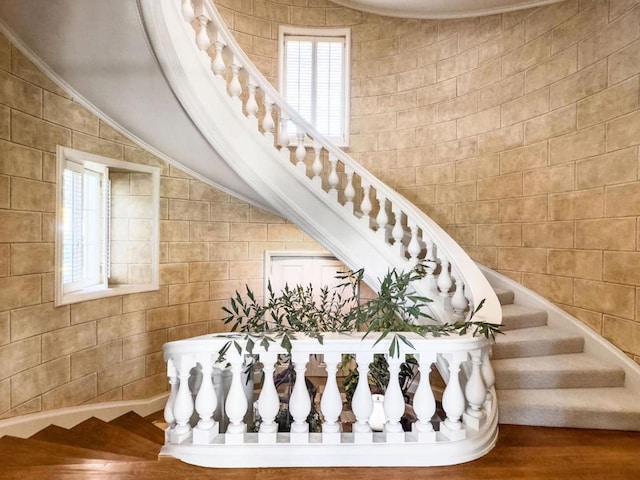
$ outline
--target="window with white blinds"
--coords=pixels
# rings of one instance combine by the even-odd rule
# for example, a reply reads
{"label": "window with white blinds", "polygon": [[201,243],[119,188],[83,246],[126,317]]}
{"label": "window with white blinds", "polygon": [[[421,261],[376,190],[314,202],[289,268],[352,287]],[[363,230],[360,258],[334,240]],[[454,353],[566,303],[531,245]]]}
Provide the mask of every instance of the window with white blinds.
{"label": "window with white blinds", "polygon": [[[160,168],[112,159],[64,147],[57,146],[56,181],[55,290],[55,306],[111,296],[155,290],[159,289],[159,248]],[[112,188],[115,181],[118,188]]]}
{"label": "window with white blinds", "polygon": [[[281,91],[288,103],[298,111],[303,118],[316,127],[318,131],[341,146],[348,146],[349,88],[349,49],[350,37],[348,29],[332,30],[303,29],[283,26],[280,31],[280,75]],[[287,129],[293,141],[296,141],[296,126],[290,121]]]}

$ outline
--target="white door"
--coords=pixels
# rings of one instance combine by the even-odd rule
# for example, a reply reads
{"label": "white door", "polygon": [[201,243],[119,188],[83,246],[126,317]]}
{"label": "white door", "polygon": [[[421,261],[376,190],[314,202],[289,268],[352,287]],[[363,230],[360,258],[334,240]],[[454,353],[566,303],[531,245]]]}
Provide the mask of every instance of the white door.
{"label": "white door", "polygon": [[[273,290],[277,295],[284,287],[286,283],[291,289],[297,285],[305,286],[312,284],[315,298],[319,297],[322,287],[326,286],[331,287],[341,283],[341,280],[335,278],[337,274],[348,271],[347,267],[341,262],[329,254],[302,252],[266,252],[265,265],[265,296],[267,291],[266,285],[269,280]],[[307,376],[326,376],[325,366],[320,356],[312,356],[307,367]]]}

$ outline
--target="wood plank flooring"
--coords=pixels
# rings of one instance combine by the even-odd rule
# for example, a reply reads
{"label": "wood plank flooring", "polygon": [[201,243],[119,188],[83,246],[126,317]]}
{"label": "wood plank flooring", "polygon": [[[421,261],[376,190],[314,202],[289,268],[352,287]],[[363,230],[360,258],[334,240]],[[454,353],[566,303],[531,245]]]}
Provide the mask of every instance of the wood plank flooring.
{"label": "wood plank flooring", "polygon": [[[96,449],[79,448],[77,439],[72,442],[77,446],[56,450],[55,444],[46,450],[47,435],[42,433],[33,437],[39,439],[34,445],[33,463],[28,464],[27,441],[21,440],[14,443],[9,436],[0,442],[0,480],[46,479],[53,480],[162,480],[167,479],[264,480],[300,479],[309,480],[390,480],[394,479],[483,480],[553,480],[558,479],[579,480],[640,480],[640,432],[628,432],[550,428],[502,425],[496,448],[483,458],[465,464],[449,467],[415,468],[315,468],[207,469],[188,465],[173,459],[148,460],[149,444],[154,443],[158,451],[163,438],[145,426],[140,418],[130,415],[115,420],[99,433],[100,421],[91,420],[74,429],[95,446],[95,438],[103,435],[102,444],[110,448],[116,443],[130,447],[139,439],[145,448],[139,450],[140,446],[129,451],[129,455],[139,457],[123,459],[121,450],[112,458]],[[62,438],[56,428],[52,440],[59,442]]]}

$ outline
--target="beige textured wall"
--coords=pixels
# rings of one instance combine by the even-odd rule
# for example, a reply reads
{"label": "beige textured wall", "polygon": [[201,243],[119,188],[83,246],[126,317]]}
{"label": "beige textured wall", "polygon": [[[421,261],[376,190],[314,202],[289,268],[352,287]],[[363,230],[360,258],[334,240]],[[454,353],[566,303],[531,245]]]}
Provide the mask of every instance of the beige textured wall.
{"label": "beige textured wall", "polygon": [[357,13],[323,0],[216,0],[240,42],[264,73],[277,84],[277,25],[352,26],[352,155],[439,221],[477,260],[523,283],[569,311],[640,362],[640,192],[638,148],[640,141],[639,79],[640,67],[640,7],[637,0],[570,0],[546,7],[482,18],[438,21],[402,20]]}
{"label": "beige textured wall", "polygon": [[[144,398],[166,390],[167,380],[161,353],[163,342],[223,330],[220,307],[232,292],[248,283],[261,293],[264,249],[320,249],[295,226],[217,191],[154,158],[105,125],[45,78],[25,57],[0,36],[0,362],[0,418],[92,402]],[[128,161],[161,166],[161,287],[159,291],[104,299],[53,308],[55,157],[56,144]]]}

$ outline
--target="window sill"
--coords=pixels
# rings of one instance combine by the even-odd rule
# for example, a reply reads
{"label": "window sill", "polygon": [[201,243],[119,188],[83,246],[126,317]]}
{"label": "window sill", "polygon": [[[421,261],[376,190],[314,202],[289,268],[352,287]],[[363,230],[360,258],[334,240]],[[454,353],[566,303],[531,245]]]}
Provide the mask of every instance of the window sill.
{"label": "window sill", "polygon": [[83,290],[65,294],[60,293],[56,296],[55,307],[60,306],[115,296],[159,290],[159,284],[131,284],[127,285],[118,285],[105,288],[103,287],[90,287]]}

